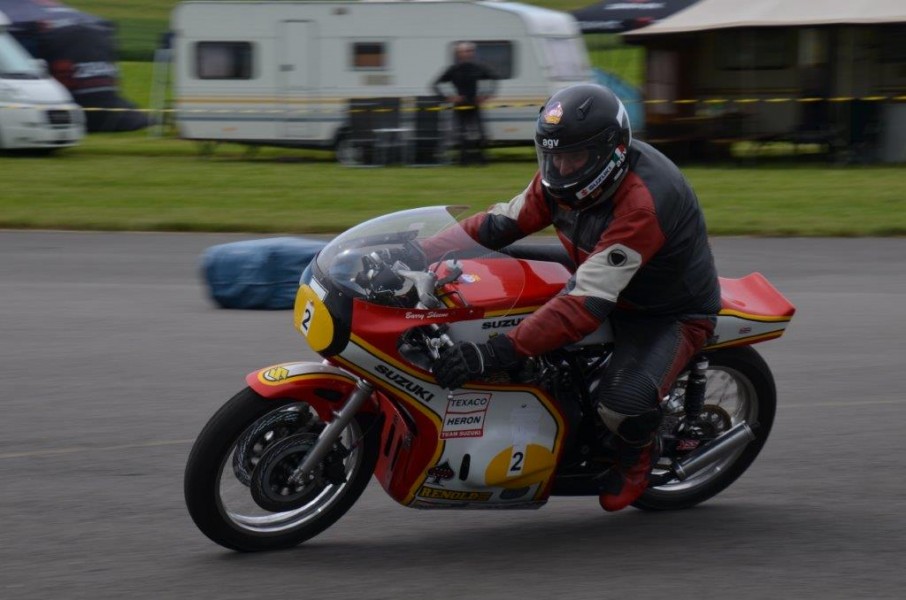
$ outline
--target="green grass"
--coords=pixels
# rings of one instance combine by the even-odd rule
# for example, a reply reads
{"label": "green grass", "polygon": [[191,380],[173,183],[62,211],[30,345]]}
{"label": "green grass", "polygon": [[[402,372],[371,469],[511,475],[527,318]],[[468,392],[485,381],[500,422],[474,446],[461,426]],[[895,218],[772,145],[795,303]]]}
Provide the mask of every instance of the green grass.
{"label": "green grass", "polygon": [[841,167],[789,166],[750,168],[688,168],[683,170],[698,193],[712,233],[720,235],[745,234],[776,236],[800,235],[811,236],[906,236],[906,187],[903,167]]}
{"label": "green grass", "polygon": [[[337,165],[329,152],[265,148],[250,156],[242,146],[222,145],[210,156],[201,156],[199,144],[179,140],[153,138],[141,133],[91,135],[82,146],[48,157],[0,156],[0,227],[117,230],[299,232],[334,232],[371,217],[394,210],[434,204],[465,203],[478,210],[511,197],[523,188],[535,170],[531,149],[495,150],[491,167],[464,169],[458,167],[357,169]],[[902,168],[866,167],[835,168],[803,165],[785,168],[714,168],[690,167],[684,170],[701,199],[712,234],[839,236],[906,235],[906,203]]]}
{"label": "green grass", "polygon": [[[288,232],[335,232],[373,216],[398,209],[432,204],[467,203],[477,210],[510,197],[523,188],[535,168],[531,149],[494,150],[492,166],[483,169],[437,168],[350,169],[334,164],[331,153],[281,149],[263,149],[251,156],[239,145],[221,145],[211,157],[199,156],[200,145],[169,138],[151,138],[145,133],[90,135],[82,145],[50,157],[0,156],[0,227],[32,228]],[[838,167],[807,165],[769,167],[764,163],[756,167],[687,167],[684,171],[698,192],[713,234],[791,235],[906,235],[906,188],[903,167]],[[74,0],[72,6],[119,22],[122,56],[149,57],[161,33],[166,31],[173,0]],[[641,50],[621,46],[615,36],[586,36],[595,65],[618,73],[633,83],[640,81],[643,64]],[[122,95],[142,106],[148,106],[153,66],[146,62],[120,62]],[[564,0],[536,4],[568,10],[591,2]]]}
{"label": "green grass", "polygon": [[585,36],[590,61],[594,67],[614,74],[636,87],[642,86],[645,66],[645,60],[644,49],[640,47],[624,45],[612,34],[590,34]]}

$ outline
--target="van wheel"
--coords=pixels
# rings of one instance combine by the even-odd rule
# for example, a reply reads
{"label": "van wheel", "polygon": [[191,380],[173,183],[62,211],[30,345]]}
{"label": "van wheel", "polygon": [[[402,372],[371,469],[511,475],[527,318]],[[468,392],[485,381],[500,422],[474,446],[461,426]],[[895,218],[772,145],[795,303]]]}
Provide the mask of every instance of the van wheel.
{"label": "van wheel", "polygon": [[359,164],[360,158],[358,150],[352,143],[350,135],[348,131],[344,131],[339,134],[335,145],[336,160],[345,166]]}

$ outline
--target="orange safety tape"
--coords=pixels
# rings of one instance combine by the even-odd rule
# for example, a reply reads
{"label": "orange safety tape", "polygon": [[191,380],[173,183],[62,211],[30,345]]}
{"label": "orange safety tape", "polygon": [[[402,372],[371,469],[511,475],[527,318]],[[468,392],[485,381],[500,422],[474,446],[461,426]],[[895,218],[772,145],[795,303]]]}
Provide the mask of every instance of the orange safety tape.
{"label": "orange safety tape", "polygon": [[[869,96],[807,97],[733,98],[677,99],[648,99],[625,104],[661,105],[666,104],[688,105],[699,104],[709,105],[732,104],[764,104],[833,102],[838,103],[853,102],[857,100],[865,102],[906,102],[906,95],[867,95]],[[85,112],[123,112],[176,113],[199,114],[209,113],[222,114],[250,113],[267,114],[294,114],[328,112],[337,112],[336,110],[316,107],[306,108],[268,109],[240,108],[167,108],[163,109],[129,108],[83,107]],[[370,108],[354,108],[344,111],[353,114],[371,112],[386,113],[398,110],[402,112],[434,112],[450,110],[470,110],[475,106],[441,106],[427,107],[403,107],[399,109],[384,107]],[[24,104],[5,104],[0,109],[28,109],[51,110],[67,109],[65,106]],[[536,108],[540,103],[511,103],[509,104],[489,104],[482,106],[486,110],[517,108]],[[222,100],[220,104],[230,104],[231,100]]]}

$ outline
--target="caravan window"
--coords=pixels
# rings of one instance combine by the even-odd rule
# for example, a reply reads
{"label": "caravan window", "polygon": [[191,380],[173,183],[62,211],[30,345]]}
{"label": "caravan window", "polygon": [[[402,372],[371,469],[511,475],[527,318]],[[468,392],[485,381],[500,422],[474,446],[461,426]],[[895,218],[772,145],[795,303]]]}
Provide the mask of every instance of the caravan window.
{"label": "caravan window", "polygon": [[200,42],[195,45],[196,65],[196,76],[200,79],[252,79],[253,52],[251,42]]}
{"label": "caravan window", "polygon": [[544,48],[550,70],[550,76],[556,80],[584,80],[588,75],[587,71],[588,67],[577,38],[545,38],[544,43]]}
{"label": "caravan window", "polygon": [[387,68],[387,53],[385,44],[382,42],[354,42],[352,49],[352,68],[355,70],[383,70]]}
{"label": "caravan window", "polygon": [[[475,52],[476,60],[486,65],[492,69],[500,80],[514,78],[513,45],[511,41],[472,41],[475,45]],[[451,55],[455,58],[455,43],[451,48]]]}

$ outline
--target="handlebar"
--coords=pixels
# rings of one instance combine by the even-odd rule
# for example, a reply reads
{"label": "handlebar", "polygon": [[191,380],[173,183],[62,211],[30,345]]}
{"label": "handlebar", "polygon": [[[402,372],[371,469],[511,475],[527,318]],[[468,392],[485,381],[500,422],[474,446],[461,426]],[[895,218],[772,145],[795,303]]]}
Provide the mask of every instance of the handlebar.
{"label": "handlebar", "polygon": [[[394,260],[390,251],[382,252],[374,251],[361,257],[364,269],[356,276],[356,284],[373,292],[397,292],[404,288],[406,281],[412,282],[419,300],[414,308],[424,310],[445,308],[436,294],[437,287],[456,280],[462,275],[462,268],[454,258],[445,262],[449,273],[444,278],[438,279],[436,272],[429,270],[413,270],[399,260]],[[439,324],[432,324],[428,326],[435,336],[426,338],[426,346],[433,359],[439,358],[441,348],[455,346],[454,342]]]}

